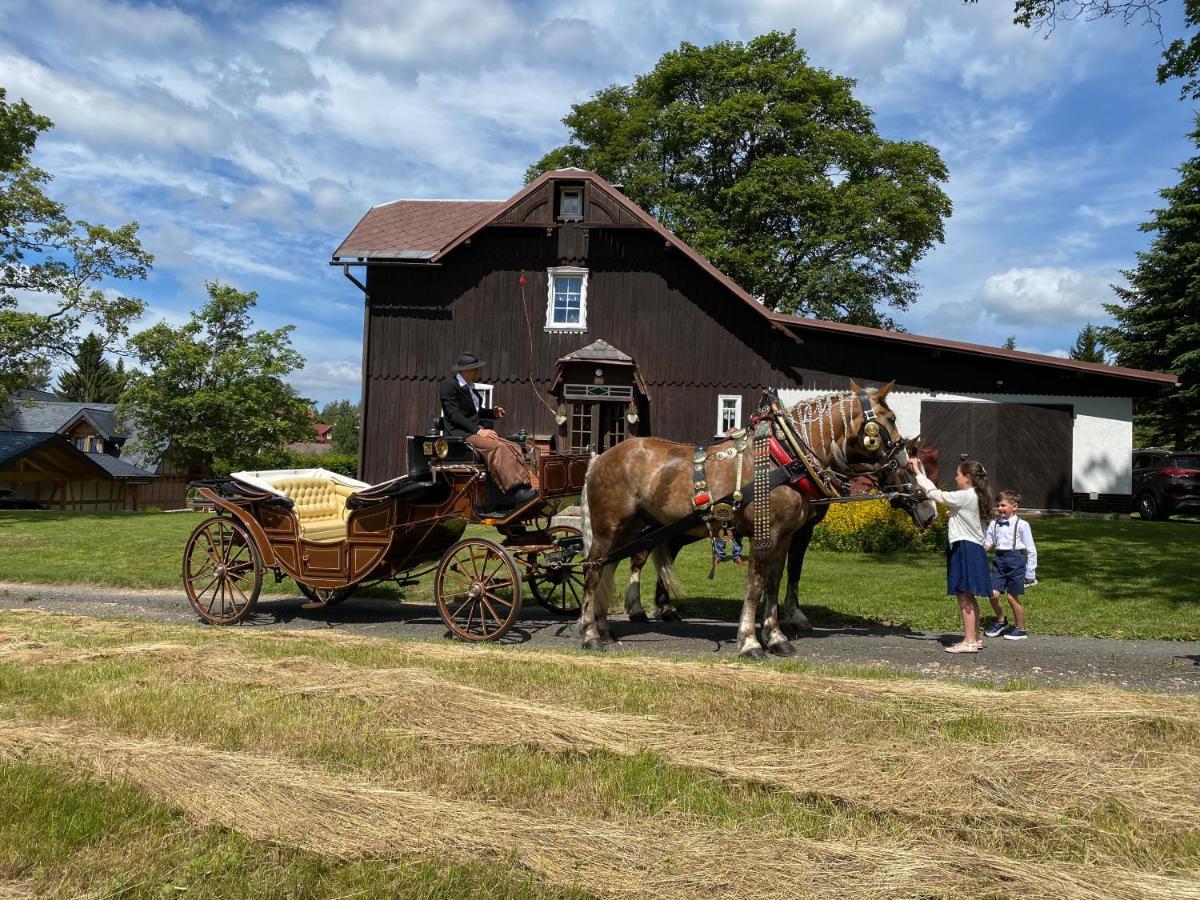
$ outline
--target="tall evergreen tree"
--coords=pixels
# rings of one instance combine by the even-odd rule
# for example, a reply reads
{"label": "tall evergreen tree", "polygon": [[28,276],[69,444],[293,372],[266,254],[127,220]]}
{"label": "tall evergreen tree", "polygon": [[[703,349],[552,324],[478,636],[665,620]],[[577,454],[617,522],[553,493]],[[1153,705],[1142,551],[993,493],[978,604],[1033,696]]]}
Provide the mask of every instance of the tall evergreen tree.
{"label": "tall evergreen tree", "polygon": [[1001,346],[1001,349],[1008,350],[1016,350],[1016,342],[1015,335],[1009,335]]}
{"label": "tall evergreen tree", "polygon": [[125,377],[123,363],[114,368],[104,357],[104,347],[102,339],[91,331],[80,343],[72,358],[73,368],[60,373],[56,393],[64,400],[93,403],[116,403],[124,387]]}
{"label": "tall evergreen tree", "polygon": [[1099,363],[1107,362],[1102,344],[1100,329],[1089,322],[1080,332],[1073,347],[1070,352],[1070,358],[1075,360]]}
{"label": "tall evergreen tree", "polygon": [[[1118,365],[1169,372],[1179,375],[1181,386],[1135,406],[1135,436],[1139,443],[1192,448],[1200,445],[1200,416],[1196,415],[1200,397],[1200,154],[1179,166],[1180,182],[1159,192],[1167,206],[1154,211],[1152,221],[1142,224],[1140,229],[1156,235],[1149,249],[1137,254],[1138,268],[1123,273],[1130,287],[1113,287],[1121,303],[1106,305],[1118,325],[1102,329],[1101,340],[1114,353]],[[1200,150],[1200,114],[1190,136]]]}

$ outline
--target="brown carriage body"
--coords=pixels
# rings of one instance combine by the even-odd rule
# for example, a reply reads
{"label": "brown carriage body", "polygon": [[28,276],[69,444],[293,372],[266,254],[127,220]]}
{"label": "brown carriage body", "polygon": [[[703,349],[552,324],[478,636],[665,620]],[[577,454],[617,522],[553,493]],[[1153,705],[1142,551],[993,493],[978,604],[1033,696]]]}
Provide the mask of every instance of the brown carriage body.
{"label": "brown carriage body", "polygon": [[[529,456],[538,492],[533,500],[511,510],[487,512],[496,499],[485,468],[461,442],[430,437],[409,438],[410,452],[424,457],[423,471],[351,493],[345,505],[345,537],[308,539],[298,507],[284,495],[232,476],[224,481],[196,483],[197,495],[220,517],[238,523],[232,528],[210,518],[197,527],[185,550],[184,581],[192,605],[204,620],[221,624],[241,621],[256,602],[263,570],[273,570],[277,579],[292,577],[306,595],[322,598],[317,605],[346,597],[355,586],[392,579],[401,580],[438,569],[436,592],[440,595],[448,558],[461,546],[473,545],[464,559],[469,568],[486,557],[497,557],[512,573],[519,608],[520,577],[516,566],[531,572],[545,553],[557,552],[564,530],[550,531],[549,519],[563,502],[581,493],[588,462],[587,454],[562,454],[537,444]],[[231,567],[238,578],[246,577],[254,565],[253,598],[238,604],[235,584],[229,588],[231,614],[225,615],[225,595],[221,594],[220,615],[211,615],[217,592],[207,580],[216,569],[218,582]],[[500,544],[483,538],[463,539],[464,530],[472,522],[495,526],[504,538]],[[453,632],[469,639],[495,639],[508,629],[517,612],[515,607],[502,628],[488,631],[480,614],[481,637],[470,637],[447,621]],[[221,535],[197,542],[202,529],[215,527]],[[213,598],[196,594],[202,583],[213,590]],[[198,554],[202,566],[192,566],[191,554]],[[534,594],[545,603],[535,584]],[[450,578],[459,571],[451,565]]]}

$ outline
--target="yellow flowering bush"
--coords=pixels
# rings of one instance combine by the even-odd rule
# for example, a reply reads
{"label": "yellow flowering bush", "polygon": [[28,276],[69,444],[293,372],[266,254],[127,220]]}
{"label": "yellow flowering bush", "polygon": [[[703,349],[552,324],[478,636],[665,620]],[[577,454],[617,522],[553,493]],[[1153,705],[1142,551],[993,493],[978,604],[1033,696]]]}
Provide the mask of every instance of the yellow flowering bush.
{"label": "yellow flowering bush", "polygon": [[908,514],[900,509],[894,509],[885,501],[865,501],[832,505],[824,519],[814,530],[812,548],[831,551],[884,553],[902,551],[936,552],[944,550],[947,544],[947,512],[939,508],[938,518],[930,528],[924,531],[919,531]]}

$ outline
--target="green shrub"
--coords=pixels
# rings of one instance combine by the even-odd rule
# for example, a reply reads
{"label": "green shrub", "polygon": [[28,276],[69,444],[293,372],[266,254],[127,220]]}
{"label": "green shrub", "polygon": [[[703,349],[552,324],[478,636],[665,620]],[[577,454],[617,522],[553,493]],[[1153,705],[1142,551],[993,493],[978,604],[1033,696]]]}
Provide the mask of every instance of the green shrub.
{"label": "green shrub", "polygon": [[933,525],[925,531],[919,531],[908,514],[902,510],[892,508],[884,501],[862,502],[833,505],[822,522],[815,529],[811,546],[815,549],[844,552],[888,553],[902,551],[934,552],[943,551],[947,545],[947,513],[941,509]]}

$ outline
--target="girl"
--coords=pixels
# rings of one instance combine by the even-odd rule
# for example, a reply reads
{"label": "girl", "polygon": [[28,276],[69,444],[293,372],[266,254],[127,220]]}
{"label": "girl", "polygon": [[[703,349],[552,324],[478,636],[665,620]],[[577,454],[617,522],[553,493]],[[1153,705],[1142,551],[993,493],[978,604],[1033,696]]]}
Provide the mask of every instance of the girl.
{"label": "girl", "polygon": [[929,498],[950,508],[948,536],[949,550],[947,565],[947,594],[957,595],[964,628],[963,642],[944,648],[949,653],[976,653],[984,646],[979,638],[979,608],[975,596],[991,596],[991,584],[987,554],[983,547],[985,534],[982,523],[990,518],[993,503],[985,468],[978,461],[966,460],[960,463],[955,475],[956,491],[941,491],[926,477],[921,461],[911,457],[907,467],[914,473],[916,482]]}

